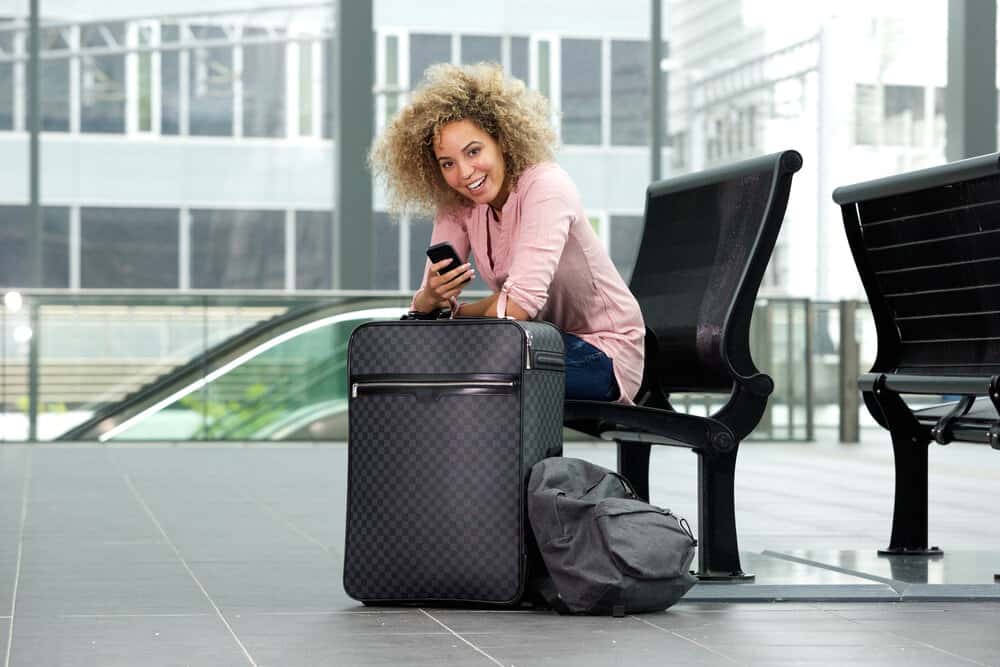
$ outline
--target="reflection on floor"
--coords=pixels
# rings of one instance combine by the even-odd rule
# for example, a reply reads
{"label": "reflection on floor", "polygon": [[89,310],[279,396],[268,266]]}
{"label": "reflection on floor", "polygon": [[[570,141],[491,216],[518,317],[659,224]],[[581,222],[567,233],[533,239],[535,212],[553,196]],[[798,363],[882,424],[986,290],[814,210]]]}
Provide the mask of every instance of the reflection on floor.
{"label": "reflection on floor", "polygon": [[[343,594],[341,581],[347,451],[345,445],[24,446],[0,444],[0,662],[1,666],[70,665],[164,665],[571,664],[575,665],[750,664],[1000,664],[1000,639],[994,631],[1000,608],[1000,526],[995,517],[1000,478],[1000,458],[986,446],[960,445],[931,449],[930,534],[945,553],[936,557],[879,557],[876,552],[888,541],[892,508],[892,459],[888,440],[873,432],[864,445],[748,443],[741,451],[737,474],[737,517],[744,569],[756,575],[755,583],[702,583],[669,612],[618,619],[561,617],[552,613],[363,607]],[[653,456],[653,501],[695,522],[695,458],[688,450],[661,448]],[[607,445],[572,443],[565,454],[613,466],[616,452]]]}

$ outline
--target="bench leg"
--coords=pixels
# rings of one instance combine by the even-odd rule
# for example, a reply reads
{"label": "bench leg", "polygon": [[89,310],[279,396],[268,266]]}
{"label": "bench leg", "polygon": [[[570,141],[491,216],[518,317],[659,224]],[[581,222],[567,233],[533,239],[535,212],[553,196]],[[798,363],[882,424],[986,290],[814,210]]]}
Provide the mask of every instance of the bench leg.
{"label": "bench leg", "polygon": [[636,442],[618,442],[618,472],[630,482],[635,492],[643,500],[649,503],[649,471],[650,445]]}
{"label": "bench leg", "polygon": [[914,554],[936,555],[942,553],[938,547],[928,547],[928,453],[929,439],[890,431],[892,437],[895,473],[895,490],[892,529],[889,547],[878,552],[883,555]]}
{"label": "bench leg", "polygon": [[734,482],[737,447],[726,453],[705,453],[697,450],[699,482],[698,497],[699,514],[698,578],[702,580],[752,581],[755,575],[743,573],[740,561],[735,521]]}

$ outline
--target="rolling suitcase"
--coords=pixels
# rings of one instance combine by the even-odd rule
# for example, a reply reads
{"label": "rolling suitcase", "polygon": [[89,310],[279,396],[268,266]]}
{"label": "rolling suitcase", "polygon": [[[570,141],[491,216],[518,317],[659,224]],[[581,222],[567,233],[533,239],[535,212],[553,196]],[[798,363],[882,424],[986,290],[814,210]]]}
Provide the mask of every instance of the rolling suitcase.
{"label": "rolling suitcase", "polygon": [[561,454],[564,389],[563,342],[559,330],[546,323],[487,318],[454,320],[375,322],[359,326],[350,337],[348,352],[350,391],[348,493],[343,587],[350,596],[367,604],[415,602],[517,605],[525,591],[528,571],[538,557],[526,511],[526,480],[535,462]]}

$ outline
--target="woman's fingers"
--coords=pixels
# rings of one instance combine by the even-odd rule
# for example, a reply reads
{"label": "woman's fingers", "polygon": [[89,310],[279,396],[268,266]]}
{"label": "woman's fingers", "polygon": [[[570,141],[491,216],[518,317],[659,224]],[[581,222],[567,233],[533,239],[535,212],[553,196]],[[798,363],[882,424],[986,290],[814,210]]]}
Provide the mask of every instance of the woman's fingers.
{"label": "woman's fingers", "polygon": [[[461,277],[463,281],[470,279],[473,272],[470,263],[466,263],[441,275],[449,282],[452,282]],[[469,273],[468,277],[465,276]]]}
{"label": "woman's fingers", "polygon": [[426,287],[430,293],[443,299],[447,299],[458,294],[468,281],[474,277],[474,270],[471,269],[471,265],[467,263],[457,268],[439,275],[436,272],[428,276]]}

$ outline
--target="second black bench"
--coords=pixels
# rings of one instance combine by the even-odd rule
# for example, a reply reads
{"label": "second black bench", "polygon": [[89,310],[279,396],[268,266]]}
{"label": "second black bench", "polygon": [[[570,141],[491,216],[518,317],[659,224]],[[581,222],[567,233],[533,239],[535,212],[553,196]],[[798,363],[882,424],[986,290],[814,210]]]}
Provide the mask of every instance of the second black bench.
{"label": "second black bench", "polygon": [[[859,380],[865,404],[876,421],[891,433],[896,478],[892,530],[888,548],[882,554],[941,553],[928,543],[928,444],[933,441],[943,445],[955,441],[986,443],[1000,450],[1000,153],[838,188],[833,194],[834,201],[841,206],[847,237],[873,313],[879,350],[872,369]],[[939,405],[914,410],[902,397],[908,395],[940,396]]]}

